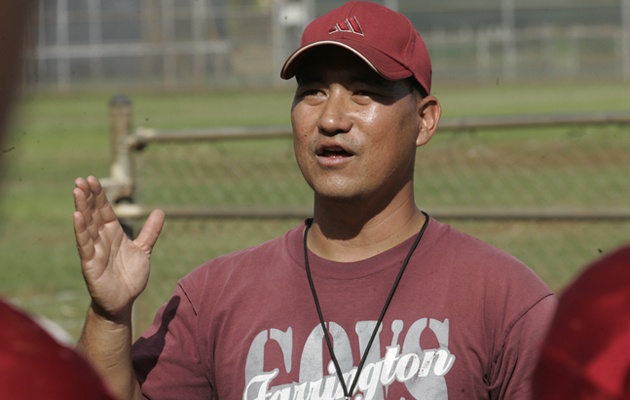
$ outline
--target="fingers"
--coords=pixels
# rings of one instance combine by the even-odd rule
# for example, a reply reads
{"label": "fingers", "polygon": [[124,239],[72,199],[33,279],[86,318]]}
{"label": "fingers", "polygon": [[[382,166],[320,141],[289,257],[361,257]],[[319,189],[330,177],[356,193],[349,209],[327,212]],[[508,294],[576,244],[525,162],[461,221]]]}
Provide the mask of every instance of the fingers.
{"label": "fingers", "polygon": [[94,242],[88,230],[82,212],[76,211],[73,216],[74,218],[73,222],[78,252],[80,257],[82,261],[89,261],[94,257],[95,253]]}
{"label": "fingers", "polygon": [[86,223],[87,228],[94,242],[98,240],[98,232],[106,223],[118,221],[111,205],[107,199],[106,195],[99,181],[94,176],[90,176],[86,179],[80,178],[75,179],[75,184],[76,188],[73,193],[75,198],[75,206],[76,210],[82,213]]}
{"label": "fingers", "polygon": [[90,205],[90,201],[88,200],[88,196],[80,183],[78,183],[76,188],[73,190],[73,194],[75,206],[76,211],[82,215],[82,222],[85,227],[85,230],[89,235],[93,241],[97,241],[99,236],[98,231],[98,226],[94,222],[93,214],[94,215],[93,209]]}
{"label": "fingers", "polygon": [[[107,224],[113,222],[119,224],[113,208],[109,202],[99,181],[93,176],[88,176],[88,179],[78,178],[74,181],[76,187],[73,191],[76,211],[74,215],[74,226],[78,249],[82,260],[89,260],[93,258],[96,252],[95,247],[100,243],[102,231],[114,232],[108,229],[103,230]],[[145,254],[149,257],[164,225],[165,215],[162,210],[154,210],[150,215],[134,243],[143,250]],[[112,238],[106,235],[102,237],[107,243],[111,242]]]}
{"label": "fingers", "polygon": [[90,176],[86,179],[94,199],[94,208],[99,211],[99,216],[102,220],[103,223],[107,223],[118,220],[113,209],[106,196],[105,192],[102,187],[99,181],[93,176]]}
{"label": "fingers", "polygon": [[165,215],[163,211],[158,209],[153,211],[149,216],[139,235],[134,242],[138,246],[149,256],[151,253],[154,246],[157,241],[163,227],[165,219]]}

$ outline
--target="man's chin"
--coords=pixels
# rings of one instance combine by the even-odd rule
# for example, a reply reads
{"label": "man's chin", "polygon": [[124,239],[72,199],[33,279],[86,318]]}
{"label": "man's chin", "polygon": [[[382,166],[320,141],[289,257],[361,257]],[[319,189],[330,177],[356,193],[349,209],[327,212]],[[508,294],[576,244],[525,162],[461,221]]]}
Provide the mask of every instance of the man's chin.
{"label": "man's chin", "polygon": [[358,191],[352,191],[347,188],[342,188],[335,190],[328,188],[328,190],[316,191],[315,197],[320,199],[328,203],[349,204],[366,201],[369,196],[362,192]]}

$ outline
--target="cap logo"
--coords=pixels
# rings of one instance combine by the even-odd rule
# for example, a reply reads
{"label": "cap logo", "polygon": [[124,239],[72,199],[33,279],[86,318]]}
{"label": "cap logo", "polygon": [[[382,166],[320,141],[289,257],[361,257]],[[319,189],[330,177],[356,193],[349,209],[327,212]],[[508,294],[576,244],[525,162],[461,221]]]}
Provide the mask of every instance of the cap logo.
{"label": "cap logo", "polygon": [[364,36],[364,34],[356,16],[351,18],[353,19],[347,18],[342,22],[338,23],[329,29],[328,33],[331,34],[338,32],[348,32]]}

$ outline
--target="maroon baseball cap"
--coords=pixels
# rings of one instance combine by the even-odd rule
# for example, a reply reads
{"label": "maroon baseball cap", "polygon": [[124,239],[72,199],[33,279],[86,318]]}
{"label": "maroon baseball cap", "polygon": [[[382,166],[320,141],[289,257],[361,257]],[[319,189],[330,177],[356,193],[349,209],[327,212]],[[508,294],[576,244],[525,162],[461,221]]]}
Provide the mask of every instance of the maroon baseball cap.
{"label": "maroon baseball cap", "polygon": [[412,77],[430,94],[432,69],[429,54],[424,41],[408,19],[403,15],[378,4],[366,1],[350,1],[344,5],[327,13],[316,19],[307,26],[302,36],[300,48],[293,53],[284,64],[281,73],[282,79],[290,79],[295,75],[306,55],[311,49],[323,45],[333,45],[340,46],[354,53],[366,62],[369,66],[386,79],[395,80]]}

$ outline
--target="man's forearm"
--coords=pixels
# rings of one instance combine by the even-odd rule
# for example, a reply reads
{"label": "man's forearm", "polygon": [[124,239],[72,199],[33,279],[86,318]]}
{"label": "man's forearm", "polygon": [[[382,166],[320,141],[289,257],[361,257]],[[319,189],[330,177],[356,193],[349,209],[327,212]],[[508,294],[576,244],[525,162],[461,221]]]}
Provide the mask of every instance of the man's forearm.
{"label": "man's forearm", "polygon": [[143,396],[133,368],[131,353],[132,338],[131,317],[125,318],[119,323],[107,319],[99,315],[90,307],[82,336],[78,345],[78,350],[89,360],[118,399],[123,400],[141,400]]}

